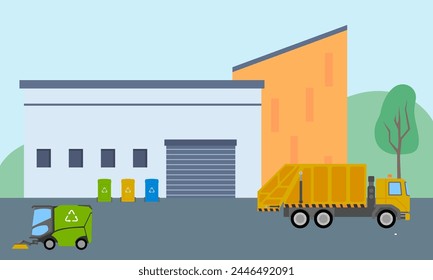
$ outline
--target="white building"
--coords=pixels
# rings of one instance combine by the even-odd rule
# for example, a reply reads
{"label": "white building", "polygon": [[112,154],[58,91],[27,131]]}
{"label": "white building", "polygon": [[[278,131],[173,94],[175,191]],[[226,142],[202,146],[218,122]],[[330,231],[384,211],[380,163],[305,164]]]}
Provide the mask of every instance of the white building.
{"label": "white building", "polygon": [[184,196],[210,196],[255,197],[261,184],[261,91],[264,81],[47,81],[27,81],[20,81],[20,87],[24,92],[25,120],[24,197],[97,197],[97,179],[107,178],[112,180],[112,197],[120,197],[121,178],[135,178],[136,197],[144,197],[144,180],[150,178],[159,179],[159,197]]}

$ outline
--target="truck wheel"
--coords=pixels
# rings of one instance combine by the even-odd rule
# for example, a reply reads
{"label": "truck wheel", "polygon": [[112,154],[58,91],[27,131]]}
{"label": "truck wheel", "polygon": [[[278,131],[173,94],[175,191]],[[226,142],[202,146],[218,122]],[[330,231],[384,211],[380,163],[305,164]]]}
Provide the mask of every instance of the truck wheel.
{"label": "truck wheel", "polygon": [[294,227],[295,226],[297,228],[303,228],[307,226],[309,222],[309,217],[307,212],[303,210],[296,210],[291,216],[291,221]]}
{"label": "truck wheel", "polygon": [[316,226],[318,226],[320,228],[325,228],[329,227],[332,223],[333,221],[333,217],[331,213],[329,211],[325,210],[319,210],[315,215],[314,219]]}
{"label": "truck wheel", "polygon": [[380,226],[384,228],[391,228],[394,224],[396,220],[395,215],[392,211],[388,210],[384,210],[380,212],[377,217],[377,221]]}
{"label": "truck wheel", "polygon": [[80,250],[84,250],[87,246],[87,241],[85,239],[81,238],[77,240],[76,243],[76,248]]}
{"label": "truck wheel", "polygon": [[49,238],[44,241],[44,246],[47,250],[51,250],[55,248],[56,243],[55,242],[52,238]]}

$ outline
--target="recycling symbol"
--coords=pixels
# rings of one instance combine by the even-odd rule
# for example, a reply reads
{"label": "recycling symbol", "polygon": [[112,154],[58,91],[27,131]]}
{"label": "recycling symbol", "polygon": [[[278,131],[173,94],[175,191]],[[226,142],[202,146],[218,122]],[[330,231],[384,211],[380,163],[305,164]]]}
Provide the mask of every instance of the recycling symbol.
{"label": "recycling symbol", "polygon": [[131,193],[131,190],[128,186],[125,191],[125,193],[129,193],[127,194]]}
{"label": "recycling symbol", "polygon": [[149,190],[150,195],[151,194],[155,193],[155,190],[152,186]]}
{"label": "recycling symbol", "polygon": [[101,192],[105,194],[108,193],[108,189],[107,191],[106,187],[104,187]]}
{"label": "recycling symbol", "polygon": [[78,217],[72,209],[68,212],[68,214],[65,218],[65,222],[71,222],[75,223],[78,222]]}

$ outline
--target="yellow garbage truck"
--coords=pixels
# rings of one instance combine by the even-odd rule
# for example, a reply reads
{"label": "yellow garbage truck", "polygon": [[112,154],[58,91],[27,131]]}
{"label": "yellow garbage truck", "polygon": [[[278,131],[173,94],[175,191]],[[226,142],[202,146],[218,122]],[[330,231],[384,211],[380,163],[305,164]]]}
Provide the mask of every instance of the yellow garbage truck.
{"label": "yellow garbage truck", "polygon": [[407,184],[404,179],[388,177],[375,179],[374,176],[369,176],[367,186],[367,166],[363,164],[286,164],[265,184],[258,190],[257,207],[259,212],[276,212],[283,209],[285,217],[289,217],[294,227],[299,228],[306,228],[311,218],[319,228],[327,228],[332,224],[334,217],[371,217],[377,220],[378,224],[385,229],[393,226],[397,220],[410,220],[410,198]]}

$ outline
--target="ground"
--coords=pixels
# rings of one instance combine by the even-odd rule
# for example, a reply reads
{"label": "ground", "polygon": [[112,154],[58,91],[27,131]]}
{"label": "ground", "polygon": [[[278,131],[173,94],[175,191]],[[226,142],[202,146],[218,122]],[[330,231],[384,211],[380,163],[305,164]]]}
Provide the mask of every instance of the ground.
{"label": "ground", "polygon": [[[390,229],[384,229],[378,226],[376,220],[369,218],[336,218],[329,229],[318,229],[311,220],[306,229],[296,229],[290,223],[288,218],[284,218],[281,212],[271,213],[256,212],[256,199],[163,199],[158,203],[145,203],[143,199],[139,199],[134,203],[121,203],[117,198],[111,203],[97,203],[95,199],[0,199],[0,213],[2,220],[0,247],[0,259],[176,259],[301,259],[433,259],[433,222],[431,218],[433,211],[433,199],[412,199],[412,221],[399,221]],[[90,204],[94,209],[93,227],[94,241],[82,252],[73,247],[57,247],[51,251],[45,250],[42,244],[31,246],[29,250],[11,250],[13,243],[30,237],[32,217],[31,205],[58,205],[61,204]]]}

